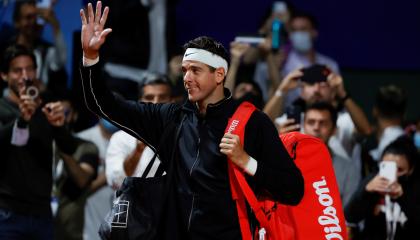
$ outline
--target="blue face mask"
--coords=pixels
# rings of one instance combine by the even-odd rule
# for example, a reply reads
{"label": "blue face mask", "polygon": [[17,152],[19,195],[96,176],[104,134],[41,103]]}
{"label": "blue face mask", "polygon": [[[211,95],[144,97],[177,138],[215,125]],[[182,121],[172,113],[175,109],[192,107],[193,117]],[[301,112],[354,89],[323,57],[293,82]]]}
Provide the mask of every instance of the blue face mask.
{"label": "blue face mask", "polygon": [[297,52],[305,53],[312,49],[313,43],[309,32],[305,31],[295,31],[290,34],[290,39],[294,50],[299,51]]}
{"label": "blue face mask", "polygon": [[414,143],[418,150],[419,148],[420,150],[420,133],[418,130],[414,135]]}
{"label": "blue face mask", "polygon": [[101,125],[105,128],[107,132],[112,134],[113,133],[119,130],[119,128],[113,125],[113,124],[106,120],[102,118],[99,120]]}

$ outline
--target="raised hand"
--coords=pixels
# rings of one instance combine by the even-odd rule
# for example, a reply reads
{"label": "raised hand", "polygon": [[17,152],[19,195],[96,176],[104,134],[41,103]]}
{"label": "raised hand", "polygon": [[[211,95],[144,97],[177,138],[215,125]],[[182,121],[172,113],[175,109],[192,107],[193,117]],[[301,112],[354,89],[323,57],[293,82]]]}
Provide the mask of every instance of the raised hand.
{"label": "raised hand", "polygon": [[52,126],[59,127],[63,126],[65,122],[65,115],[64,110],[65,110],[63,105],[62,102],[50,102],[45,105],[42,109],[42,111],[45,115],[46,116],[48,121]]}
{"label": "raised hand", "polygon": [[334,73],[331,73],[328,77],[327,79],[328,83],[332,89],[340,98],[342,98],[347,94],[345,89],[344,86],[343,78],[339,75]]}
{"label": "raised hand", "polygon": [[81,40],[84,57],[91,59],[96,59],[99,55],[99,50],[102,45],[105,41],[106,36],[113,30],[109,28],[104,29],[109,10],[107,6],[101,15],[102,5],[101,1],[98,0],[95,13],[94,15],[92,4],[90,3],[88,4],[87,13],[87,18],[84,9],[80,10],[81,21],[82,23]]}
{"label": "raised hand", "polygon": [[250,45],[246,43],[236,42],[231,42],[230,45],[230,49],[231,57],[233,58],[240,59],[250,47]]}
{"label": "raised hand", "polygon": [[290,73],[283,79],[281,83],[278,87],[277,90],[281,91],[282,92],[287,92],[298,87],[299,83],[299,81],[298,81],[303,75],[301,69],[296,69]]}
{"label": "raised hand", "polygon": [[389,192],[390,189],[389,188],[390,185],[389,180],[383,177],[378,174],[366,185],[365,190],[368,192],[376,192],[383,195],[388,192]]}

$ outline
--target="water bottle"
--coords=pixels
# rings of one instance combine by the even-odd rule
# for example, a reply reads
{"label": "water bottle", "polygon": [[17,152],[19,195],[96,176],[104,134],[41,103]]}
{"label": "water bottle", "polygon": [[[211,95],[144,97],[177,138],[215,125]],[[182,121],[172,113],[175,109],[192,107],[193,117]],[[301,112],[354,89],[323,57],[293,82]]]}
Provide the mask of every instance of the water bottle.
{"label": "water bottle", "polygon": [[273,51],[275,51],[279,50],[281,43],[281,35],[282,23],[279,18],[274,18],[273,22],[272,23],[272,47],[271,47]]}

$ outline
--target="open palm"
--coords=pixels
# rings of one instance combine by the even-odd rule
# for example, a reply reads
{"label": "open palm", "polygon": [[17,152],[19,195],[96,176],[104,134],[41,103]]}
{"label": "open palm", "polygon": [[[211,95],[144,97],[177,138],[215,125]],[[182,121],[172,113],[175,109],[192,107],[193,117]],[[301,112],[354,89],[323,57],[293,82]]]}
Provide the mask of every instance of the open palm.
{"label": "open palm", "polygon": [[98,0],[95,13],[94,15],[92,4],[90,3],[88,4],[87,17],[84,10],[80,10],[81,21],[82,23],[81,41],[82,45],[83,53],[85,57],[90,59],[94,59],[99,56],[99,50],[102,45],[105,42],[106,36],[113,30],[109,28],[103,29],[105,24],[109,10],[107,6],[101,15],[102,5],[101,1]]}

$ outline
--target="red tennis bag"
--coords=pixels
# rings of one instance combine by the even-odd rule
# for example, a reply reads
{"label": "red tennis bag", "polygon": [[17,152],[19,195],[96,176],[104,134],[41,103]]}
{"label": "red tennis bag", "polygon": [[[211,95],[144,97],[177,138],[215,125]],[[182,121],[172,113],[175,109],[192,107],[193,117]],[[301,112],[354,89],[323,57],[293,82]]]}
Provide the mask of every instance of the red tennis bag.
{"label": "red tennis bag", "polygon": [[[309,239],[314,240],[320,239],[335,240],[347,239],[346,226],[338,187],[335,176],[331,158],[328,150],[321,140],[298,132],[292,132],[280,136],[285,147],[297,166],[301,170],[304,180],[304,197],[297,206],[288,206],[269,199],[256,197],[246,180],[242,172],[229,159],[229,176],[232,196],[236,203],[242,235],[242,239],[252,239],[258,235],[257,239],[274,240],[305,240]],[[243,143],[246,123],[256,108],[250,103],[244,102],[239,107],[229,121],[226,131],[238,135]],[[247,214],[246,202],[248,203],[260,225],[253,235],[251,231]]]}

